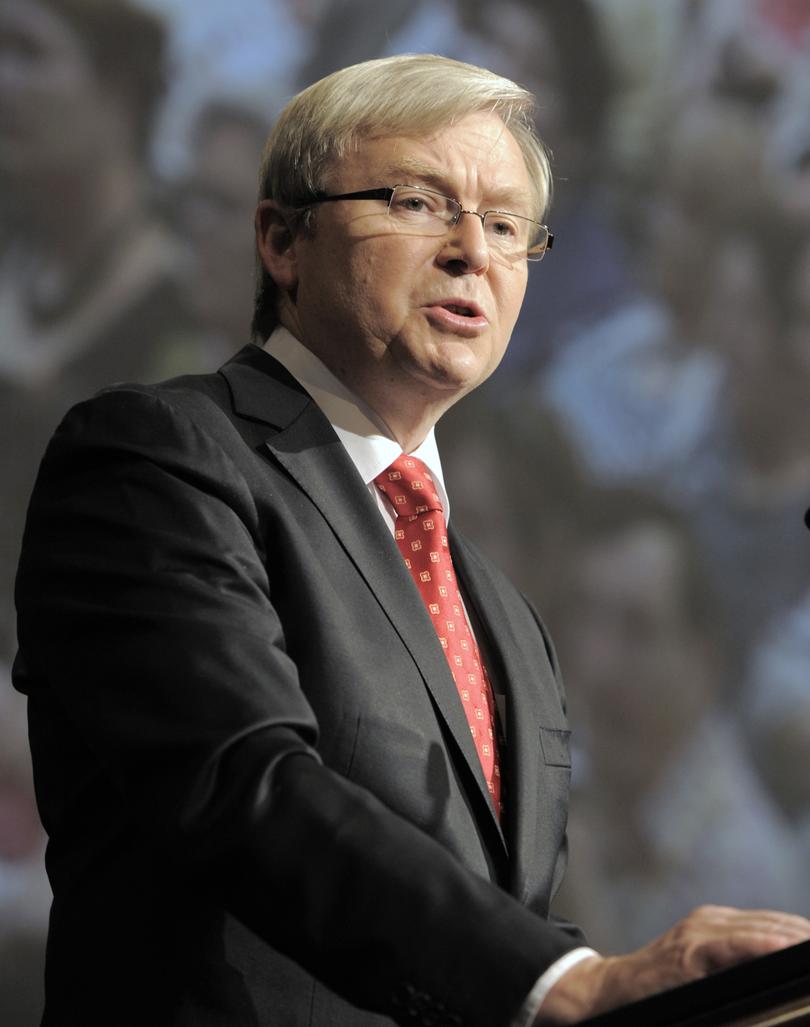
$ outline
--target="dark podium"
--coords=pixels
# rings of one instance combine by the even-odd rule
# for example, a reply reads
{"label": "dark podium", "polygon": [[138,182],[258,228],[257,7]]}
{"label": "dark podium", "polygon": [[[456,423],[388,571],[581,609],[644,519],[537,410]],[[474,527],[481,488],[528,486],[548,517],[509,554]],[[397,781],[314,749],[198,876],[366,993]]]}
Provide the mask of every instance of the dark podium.
{"label": "dark podium", "polygon": [[673,989],[582,1022],[580,1027],[775,1027],[783,1025],[810,1024],[810,941],[739,965],[686,985]]}

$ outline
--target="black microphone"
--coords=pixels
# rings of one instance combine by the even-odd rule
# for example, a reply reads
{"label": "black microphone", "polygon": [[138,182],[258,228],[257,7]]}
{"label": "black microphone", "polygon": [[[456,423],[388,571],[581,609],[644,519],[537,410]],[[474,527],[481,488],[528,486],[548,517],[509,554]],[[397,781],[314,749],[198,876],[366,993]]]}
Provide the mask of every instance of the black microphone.
{"label": "black microphone", "polygon": [[804,521],[806,526],[810,531],[810,509],[809,507],[804,516]]}

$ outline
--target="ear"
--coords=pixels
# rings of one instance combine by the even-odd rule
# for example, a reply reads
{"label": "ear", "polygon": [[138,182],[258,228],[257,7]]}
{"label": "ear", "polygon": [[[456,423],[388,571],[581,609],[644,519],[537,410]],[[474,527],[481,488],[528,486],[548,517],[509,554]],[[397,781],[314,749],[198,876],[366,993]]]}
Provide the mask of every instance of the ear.
{"label": "ear", "polygon": [[266,199],[259,202],[255,217],[256,245],[262,264],[279,288],[286,293],[292,292],[296,287],[298,280],[297,256],[295,244],[295,234],[290,217],[274,200]]}

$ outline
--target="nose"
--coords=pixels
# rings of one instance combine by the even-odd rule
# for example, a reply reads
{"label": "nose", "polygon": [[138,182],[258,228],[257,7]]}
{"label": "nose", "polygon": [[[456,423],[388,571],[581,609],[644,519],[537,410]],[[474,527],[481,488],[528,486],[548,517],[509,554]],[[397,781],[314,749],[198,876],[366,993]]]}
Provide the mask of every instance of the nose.
{"label": "nose", "polygon": [[462,210],[457,222],[449,227],[437,258],[440,265],[453,274],[479,274],[487,270],[491,258],[485,236],[482,216],[476,212]]}

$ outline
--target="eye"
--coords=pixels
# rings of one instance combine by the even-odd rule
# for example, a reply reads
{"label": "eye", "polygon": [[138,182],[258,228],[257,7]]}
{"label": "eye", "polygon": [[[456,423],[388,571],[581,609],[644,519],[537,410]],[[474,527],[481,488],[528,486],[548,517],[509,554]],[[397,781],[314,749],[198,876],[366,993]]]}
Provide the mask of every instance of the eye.
{"label": "eye", "polygon": [[391,205],[391,210],[401,215],[440,215],[442,205],[446,203],[443,198],[425,191],[414,188],[397,187]]}
{"label": "eye", "polygon": [[495,215],[489,215],[486,220],[486,224],[487,230],[497,237],[507,239],[516,239],[520,234],[517,222],[500,214]]}
{"label": "eye", "polygon": [[416,213],[425,211],[427,208],[427,204],[424,198],[416,195],[409,195],[397,200],[397,205],[406,211]]}

